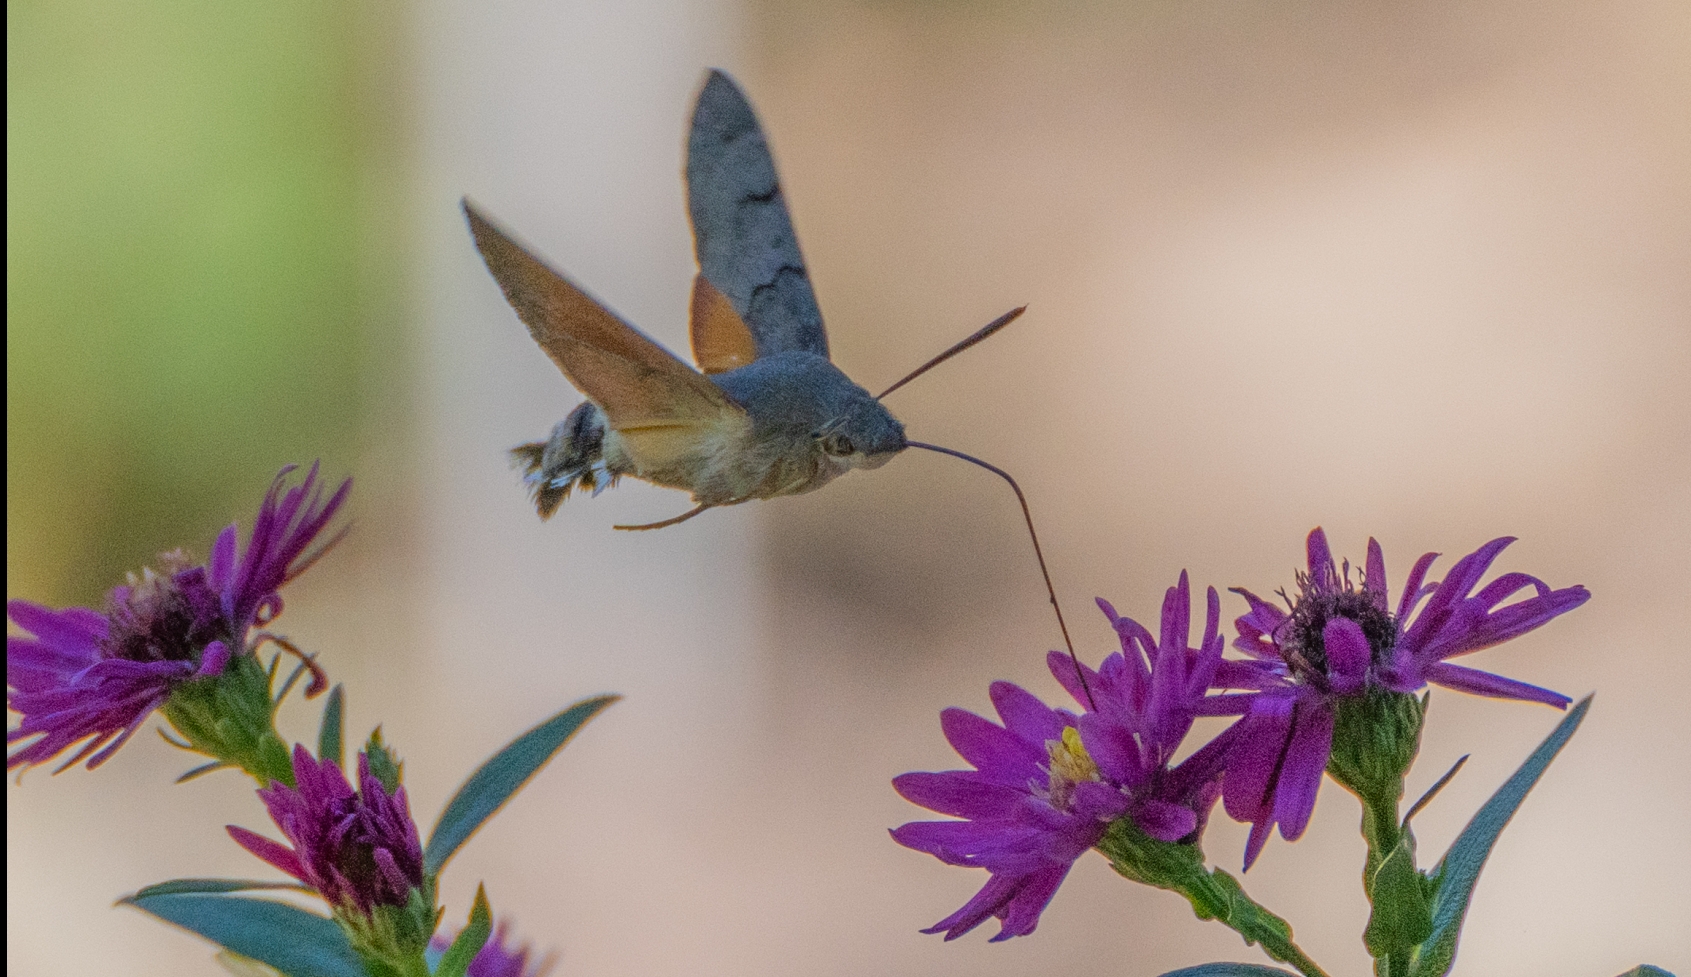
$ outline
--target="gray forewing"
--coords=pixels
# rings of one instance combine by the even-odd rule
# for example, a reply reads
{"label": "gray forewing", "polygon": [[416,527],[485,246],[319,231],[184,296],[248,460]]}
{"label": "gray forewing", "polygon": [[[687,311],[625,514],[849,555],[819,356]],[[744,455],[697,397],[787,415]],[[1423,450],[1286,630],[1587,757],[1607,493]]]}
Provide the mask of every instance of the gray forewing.
{"label": "gray forewing", "polygon": [[703,276],[728,298],[752,333],[759,357],[794,350],[829,356],[823,320],[807,273],[764,135],[745,96],[725,73],[712,69],[699,96],[690,133],[686,173],[697,257]]}

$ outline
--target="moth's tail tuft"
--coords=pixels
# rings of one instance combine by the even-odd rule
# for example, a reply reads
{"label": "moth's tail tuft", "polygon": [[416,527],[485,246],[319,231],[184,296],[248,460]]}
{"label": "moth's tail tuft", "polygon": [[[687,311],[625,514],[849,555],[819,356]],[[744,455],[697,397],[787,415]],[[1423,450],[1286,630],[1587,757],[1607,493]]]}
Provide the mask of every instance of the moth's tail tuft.
{"label": "moth's tail tuft", "polygon": [[556,425],[547,441],[524,444],[511,449],[512,461],[521,471],[541,519],[549,519],[563,501],[577,488],[596,494],[616,484],[620,473],[609,470],[603,459],[605,420],[602,410],[590,402],[584,402]]}

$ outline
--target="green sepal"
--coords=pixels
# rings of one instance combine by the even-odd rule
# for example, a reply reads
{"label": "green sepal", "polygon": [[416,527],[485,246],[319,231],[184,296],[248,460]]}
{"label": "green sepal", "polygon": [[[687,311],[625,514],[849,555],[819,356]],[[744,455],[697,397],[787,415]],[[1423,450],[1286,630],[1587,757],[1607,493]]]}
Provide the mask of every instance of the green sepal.
{"label": "green sepal", "polygon": [[161,710],[167,720],[193,751],[243,770],[264,786],[275,780],[293,787],[294,779],[288,747],[274,728],[274,711],[270,693],[273,673],[262,665],[255,654],[245,653],[233,656],[220,675],[193,679],[175,686]]}
{"label": "green sepal", "polygon": [[400,786],[403,776],[403,764],[383,741],[379,725],[372,733],[364,749],[370,772],[390,795]]}
{"label": "green sepal", "polygon": [[1411,952],[1406,973],[1411,977],[1444,977],[1452,968],[1463,923],[1481,870],[1501,833],[1527,795],[1585,718],[1593,698],[1589,695],[1572,708],[1551,733],[1507,781],[1484,804],[1453,843],[1432,876],[1436,887],[1432,896],[1433,932]]}
{"label": "green sepal", "polygon": [[586,723],[621,696],[603,695],[579,702],[519,736],[487,761],[471,775],[450,800],[430,834],[424,853],[425,872],[437,875],[452,856],[474,832],[494,814],[544,766]]}
{"label": "green sepal", "polygon": [[1403,778],[1412,765],[1418,751],[1427,701],[1411,695],[1371,687],[1362,694],[1340,698],[1335,709],[1331,751],[1326,771],[1339,783],[1360,797],[1395,800],[1401,795]]}
{"label": "green sepal", "polygon": [[363,961],[370,977],[428,977],[429,971],[425,956],[430,939],[438,925],[441,914],[435,903],[436,886],[433,876],[426,876],[421,887],[412,889],[405,906],[377,905],[367,916],[351,905],[335,907],[334,915],[353,949]]}
{"label": "green sepal", "polygon": [[483,885],[479,885],[466,928],[461,931],[441,958],[433,977],[465,977],[469,967],[492,933],[492,916]]}
{"label": "green sepal", "polygon": [[143,895],[139,893],[122,901],[163,920],[181,927],[239,955],[264,963],[290,977],[371,977],[339,926],[327,918],[281,902],[230,895],[195,893]]}
{"label": "green sepal", "polygon": [[324,705],[322,715],[318,739],[318,760],[331,760],[338,766],[344,766],[344,686],[338,682],[331,691]]}

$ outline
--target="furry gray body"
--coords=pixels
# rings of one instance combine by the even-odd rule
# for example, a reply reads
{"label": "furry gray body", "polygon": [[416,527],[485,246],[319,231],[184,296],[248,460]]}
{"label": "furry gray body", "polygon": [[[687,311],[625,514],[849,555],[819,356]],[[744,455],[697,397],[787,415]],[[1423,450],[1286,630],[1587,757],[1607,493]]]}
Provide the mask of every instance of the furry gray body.
{"label": "furry gray body", "polygon": [[658,470],[640,470],[596,404],[585,402],[556,426],[547,442],[520,446],[514,452],[524,464],[540,510],[546,515],[576,487],[598,491],[625,474],[664,486],[691,490],[696,504],[714,506],[812,491],[854,468],[877,468],[906,446],[903,426],[888,410],[823,356],[801,350],[768,355],[743,367],[709,377],[751,418],[750,427],[731,443],[701,443],[699,449]]}

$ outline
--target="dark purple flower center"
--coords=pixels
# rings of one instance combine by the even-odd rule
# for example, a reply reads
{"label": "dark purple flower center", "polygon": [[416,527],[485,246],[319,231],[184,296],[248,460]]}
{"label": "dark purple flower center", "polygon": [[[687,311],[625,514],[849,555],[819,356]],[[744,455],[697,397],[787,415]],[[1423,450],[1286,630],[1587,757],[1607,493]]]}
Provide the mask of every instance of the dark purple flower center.
{"label": "dark purple flower center", "polygon": [[164,575],[147,568],[139,576],[131,575],[129,586],[115,589],[111,597],[110,630],[103,646],[108,656],[139,662],[181,661],[197,663],[205,649],[213,641],[229,639],[218,596],[208,584],[203,568],[170,569],[170,563],[181,561],[179,555],[167,554]]}
{"label": "dark purple flower center", "polygon": [[1372,593],[1345,585],[1339,588],[1313,586],[1308,578],[1300,574],[1301,593],[1292,606],[1290,616],[1275,630],[1274,641],[1287,665],[1297,677],[1322,688],[1326,687],[1329,669],[1324,632],[1329,623],[1337,619],[1349,619],[1359,627],[1368,643],[1372,665],[1386,664],[1397,637],[1397,624]]}

